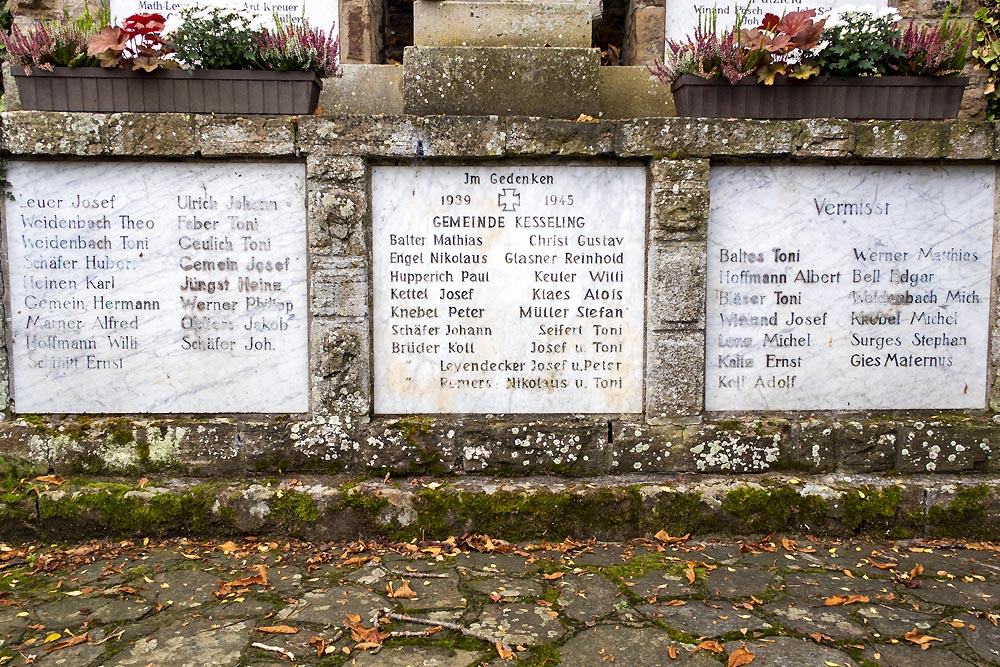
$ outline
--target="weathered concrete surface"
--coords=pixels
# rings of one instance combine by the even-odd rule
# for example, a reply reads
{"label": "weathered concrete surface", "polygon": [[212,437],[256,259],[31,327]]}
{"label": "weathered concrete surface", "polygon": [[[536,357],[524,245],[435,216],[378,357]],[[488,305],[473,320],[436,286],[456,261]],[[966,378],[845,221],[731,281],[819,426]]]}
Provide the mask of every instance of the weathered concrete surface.
{"label": "weathered concrete surface", "polygon": [[484,47],[475,48],[453,47],[418,47],[406,47],[404,54],[404,109],[407,114],[478,115],[491,114],[537,116],[547,118],[576,118],[582,114],[597,116],[600,110],[599,83],[600,55],[598,50],[585,48]]}
{"label": "weathered concrete surface", "polygon": [[[915,541],[836,541],[782,534],[759,541],[719,541],[669,537],[614,543],[560,537],[550,541],[512,543],[478,534],[444,541],[321,543],[279,540],[87,542],[59,548],[39,543],[0,545],[0,660],[11,667],[189,665],[357,665],[373,667],[467,667],[471,665],[599,665],[711,667],[751,653],[752,664],[797,666],[990,667],[1000,664],[1000,595],[969,608],[959,585],[995,592],[1000,588],[1000,545]],[[743,590],[730,588],[724,580],[734,574],[757,583]],[[642,582],[672,582],[650,593]],[[140,613],[106,614],[108,608],[135,609]],[[444,599],[432,591],[442,586],[455,592]],[[502,661],[499,650],[511,650],[517,661]],[[932,587],[941,590],[931,602],[922,593]]]}
{"label": "weathered concrete surface", "polygon": [[563,2],[503,1],[499,2],[463,2],[452,0],[415,0],[413,8],[414,46],[525,47],[566,47],[591,48],[591,9],[589,3]]}
{"label": "weathered concrete surface", "polygon": [[607,119],[674,116],[675,112],[673,98],[669,88],[653,78],[646,66],[631,67],[600,67],[600,95],[601,117]]}
{"label": "weathered concrete surface", "polygon": [[394,65],[346,64],[341,66],[342,76],[337,78],[325,79],[318,104],[320,113],[335,115],[342,114],[364,115],[377,114],[397,115],[403,113],[402,89],[403,71],[401,67]]}

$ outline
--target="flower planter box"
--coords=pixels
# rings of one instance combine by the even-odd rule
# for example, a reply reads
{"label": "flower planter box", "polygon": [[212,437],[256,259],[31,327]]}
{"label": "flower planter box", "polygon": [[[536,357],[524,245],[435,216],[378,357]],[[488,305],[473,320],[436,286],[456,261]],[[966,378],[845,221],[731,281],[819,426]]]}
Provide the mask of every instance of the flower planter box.
{"label": "flower planter box", "polygon": [[12,73],[16,79],[22,108],[28,110],[90,112],[150,112],[217,113],[249,115],[306,115],[315,111],[321,86],[319,76],[310,72],[282,72],[226,70],[159,70],[147,73],[128,70],[93,68],[57,68],[52,72],[34,69],[30,76],[15,68]]}
{"label": "flower planter box", "polygon": [[755,75],[731,85],[727,80],[709,80],[686,74],[677,79],[672,85],[676,110],[679,116],[770,119],[839,118],[854,120],[883,119],[908,119],[937,120],[957,117],[964,89],[968,82],[968,77],[872,77],[820,78],[805,80],[778,79],[770,86],[758,84]]}

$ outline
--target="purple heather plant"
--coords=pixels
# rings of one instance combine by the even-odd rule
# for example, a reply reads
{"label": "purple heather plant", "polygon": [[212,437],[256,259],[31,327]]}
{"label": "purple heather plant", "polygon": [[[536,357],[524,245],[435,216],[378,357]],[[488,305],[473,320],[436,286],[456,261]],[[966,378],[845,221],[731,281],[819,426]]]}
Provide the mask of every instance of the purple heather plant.
{"label": "purple heather plant", "polygon": [[900,54],[897,62],[891,65],[892,69],[900,75],[917,76],[945,76],[961,73],[965,65],[972,39],[972,25],[966,25],[949,23],[947,11],[940,25],[918,27],[912,22],[893,45]]}
{"label": "purple heather plant", "polygon": [[107,14],[100,11],[95,18],[87,10],[83,16],[74,20],[65,17],[61,20],[40,20],[25,30],[15,23],[9,34],[0,32],[0,42],[6,50],[6,59],[14,66],[23,67],[26,74],[30,74],[32,66],[49,72],[55,67],[88,67],[97,65],[97,60],[87,54],[88,39],[107,23]]}
{"label": "purple heather plant", "polygon": [[339,53],[339,39],[321,29],[310,27],[306,24],[287,24],[279,21],[276,16],[274,28],[265,29],[257,38],[258,54],[258,65],[263,69],[277,71],[299,71],[314,72],[321,77],[340,76],[338,61]]}

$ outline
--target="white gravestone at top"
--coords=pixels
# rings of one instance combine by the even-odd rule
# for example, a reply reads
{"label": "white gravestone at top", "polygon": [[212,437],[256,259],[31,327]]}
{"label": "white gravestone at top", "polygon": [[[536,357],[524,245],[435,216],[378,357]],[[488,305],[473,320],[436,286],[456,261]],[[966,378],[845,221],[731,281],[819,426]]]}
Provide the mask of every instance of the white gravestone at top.
{"label": "white gravestone at top", "polygon": [[[743,28],[752,28],[758,26],[766,14],[770,13],[779,16],[792,12],[813,9],[817,10],[817,20],[827,16],[831,10],[847,5],[855,6],[859,4],[845,0],[807,0],[803,2],[796,2],[792,0],[752,0],[731,5],[699,0],[665,0],[665,41],[685,41],[688,36],[693,36],[699,24],[705,27],[711,26],[711,13],[717,11],[717,31],[720,33],[734,26],[738,14],[746,12]],[[884,7],[888,6],[887,0],[866,0],[865,6]]]}
{"label": "white gravestone at top", "polygon": [[311,27],[322,29],[328,33],[339,25],[339,0],[282,0],[278,2],[259,0],[250,1],[240,0],[110,0],[110,10],[113,21],[120,24],[126,17],[139,13],[159,13],[168,19],[173,15],[188,7],[203,6],[227,8],[250,18],[259,17],[267,24],[271,24],[275,13],[284,22],[297,23],[304,17]]}
{"label": "white gravestone at top", "polygon": [[642,409],[644,293],[645,171],[640,166],[375,167],[372,173],[374,312],[375,409],[377,413],[639,413]]}
{"label": "white gravestone at top", "polygon": [[711,175],[708,244],[706,410],[963,409],[985,408],[995,185],[994,167],[759,166],[714,168]]}

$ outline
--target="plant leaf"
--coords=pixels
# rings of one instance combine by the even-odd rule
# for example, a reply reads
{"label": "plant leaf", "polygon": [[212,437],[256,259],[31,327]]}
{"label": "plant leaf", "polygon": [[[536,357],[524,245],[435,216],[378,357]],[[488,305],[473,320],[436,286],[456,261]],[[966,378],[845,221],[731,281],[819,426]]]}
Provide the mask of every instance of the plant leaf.
{"label": "plant leaf", "polygon": [[741,667],[750,663],[753,662],[756,656],[744,646],[739,648],[730,655],[728,660],[727,667]]}

